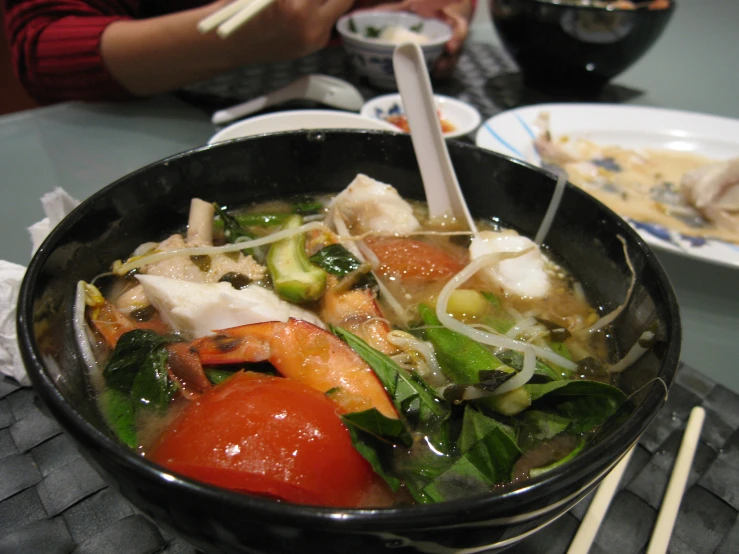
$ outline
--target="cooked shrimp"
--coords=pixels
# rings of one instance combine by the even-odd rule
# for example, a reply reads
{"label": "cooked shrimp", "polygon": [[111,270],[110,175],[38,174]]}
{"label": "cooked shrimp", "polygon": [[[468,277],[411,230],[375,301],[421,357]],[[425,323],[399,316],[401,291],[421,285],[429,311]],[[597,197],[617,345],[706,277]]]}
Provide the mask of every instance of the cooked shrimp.
{"label": "cooked shrimp", "polygon": [[333,334],[303,320],[291,319],[287,322],[268,322],[242,326],[218,331],[216,335],[202,338],[191,343],[191,349],[197,352],[203,364],[229,364],[268,361],[284,376],[293,379],[322,392],[329,393],[329,397],[346,412],[363,411],[374,407],[387,417],[397,418],[397,413],[386,391],[371,368],[345,343]]}
{"label": "cooked shrimp", "polygon": [[329,276],[327,289],[322,299],[319,314],[321,320],[331,325],[343,328],[357,335],[374,348],[388,355],[395,354],[399,350],[386,340],[390,328],[376,300],[374,293],[368,288],[339,291],[337,287],[338,281],[335,276]]}

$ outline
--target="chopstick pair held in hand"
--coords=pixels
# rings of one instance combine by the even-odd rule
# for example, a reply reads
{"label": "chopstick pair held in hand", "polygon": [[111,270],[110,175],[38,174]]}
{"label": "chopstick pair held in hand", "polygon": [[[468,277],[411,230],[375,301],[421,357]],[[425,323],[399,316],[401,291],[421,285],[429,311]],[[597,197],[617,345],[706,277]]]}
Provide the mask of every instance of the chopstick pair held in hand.
{"label": "chopstick pair held in hand", "polygon": [[227,38],[240,27],[275,0],[234,0],[234,1],[200,21],[197,27],[199,32],[205,34],[217,28],[217,34],[222,38]]}
{"label": "chopstick pair held in hand", "polygon": [[[667,488],[649,544],[646,554],[664,554],[667,550],[698,443],[706,412],[702,407],[697,406],[692,409]],[[600,485],[584,518],[566,554],[587,554],[605,515],[635,448],[633,446]]]}

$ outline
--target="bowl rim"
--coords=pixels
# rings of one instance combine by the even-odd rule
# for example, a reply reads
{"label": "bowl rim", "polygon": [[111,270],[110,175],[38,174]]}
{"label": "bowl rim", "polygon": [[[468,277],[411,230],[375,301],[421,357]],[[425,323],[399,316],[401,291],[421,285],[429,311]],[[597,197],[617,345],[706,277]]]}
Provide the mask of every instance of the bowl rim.
{"label": "bowl rim", "polygon": [[343,39],[348,39],[362,45],[393,49],[397,44],[392,41],[370,38],[364,36],[359,33],[356,33],[348,29],[348,21],[353,18],[358,18],[366,16],[393,16],[397,18],[403,18],[412,17],[425,24],[429,22],[444,28],[445,32],[441,36],[434,38],[428,37],[430,41],[424,44],[419,44],[422,50],[430,48],[436,48],[445,44],[453,37],[453,30],[449,24],[439,19],[433,18],[423,17],[412,12],[400,11],[365,10],[366,11],[352,12],[348,13],[340,17],[336,22],[335,27]]}
{"label": "bowl rim", "polygon": [[[528,479],[523,486],[513,486],[498,493],[484,492],[460,499],[435,504],[366,509],[321,507],[288,503],[230,491],[174,474],[118,442],[92,424],[66,400],[45,368],[33,331],[33,291],[44,265],[67,228],[83,218],[99,198],[124,185],[128,180],[153,168],[215,148],[228,148],[264,137],[257,135],[198,147],[158,160],[125,175],[86,198],[52,230],[34,255],[24,276],[19,293],[16,319],[18,342],[24,364],[37,394],[64,428],[76,441],[92,444],[96,450],[113,452],[117,464],[141,474],[141,478],[156,481],[163,487],[190,493],[206,501],[214,501],[237,510],[244,509],[255,517],[270,520],[276,516],[286,524],[302,525],[346,531],[365,531],[415,528],[422,529],[456,526],[469,521],[479,521],[478,511],[484,508],[509,508],[523,501],[533,501],[549,494],[563,491],[590,466],[598,466],[601,470],[578,491],[567,496],[580,494],[606,474],[639,438],[666,400],[666,389],[654,383],[645,394],[644,399],[631,413],[627,421],[612,431],[607,439],[595,445],[570,462],[538,477]],[[667,387],[673,382],[679,365],[681,326],[676,296],[665,270],[652,250],[622,218],[580,189],[568,183],[571,192],[587,196],[611,215],[620,232],[629,236],[629,241],[643,252],[646,264],[654,274],[667,301],[665,308],[672,327],[661,366],[669,371],[659,377]],[[524,167],[557,180],[554,174],[517,159],[455,140],[452,148],[473,151]],[[407,137],[393,140],[411,140],[409,135],[363,130],[332,130],[326,132],[337,133]],[[530,518],[527,514],[513,517],[487,517],[487,523],[513,523]],[[311,132],[287,131],[270,135],[307,135]],[[80,448],[83,455],[89,447]]]}
{"label": "bowl rim", "polygon": [[514,0],[520,2],[554,6],[560,9],[574,9],[587,11],[628,14],[629,13],[665,13],[674,10],[678,0],[668,0],[669,4],[666,8],[654,9],[649,9],[648,0],[637,1],[633,0],[636,7],[632,8],[623,8],[603,6],[585,5],[571,4],[557,0]]}

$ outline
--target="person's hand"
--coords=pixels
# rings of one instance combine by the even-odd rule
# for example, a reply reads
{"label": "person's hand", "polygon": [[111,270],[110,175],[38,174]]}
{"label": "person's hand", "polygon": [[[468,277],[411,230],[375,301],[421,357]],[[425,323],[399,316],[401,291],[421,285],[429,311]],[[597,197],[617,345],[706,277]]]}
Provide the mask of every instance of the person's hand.
{"label": "person's hand", "polygon": [[355,0],[276,0],[232,35],[225,40],[230,46],[231,51],[244,63],[253,61],[255,51],[259,52],[259,62],[282,61],[302,57],[318,50],[328,44],[332,30],[338,18],[350,9]]}
{"label": "person's hand", "polygon": [[197,23],[228,4],[227,0],[219,0],[205,6],[161,16],[137,20],[119,20],[108,25],[101,36],[100,51],[105,66],[115,80],[134,95],[145,96],[169,91],[249,64],[282,61],[302,57],[320,49],[328,43],[332,29],[337,19],[349,10],[354,0],[276,0],[224,40],[214,32],[200,34],[197,30]]}
{"label": "person's hand", "polygon": [[394,11],[406,11],[415,13],[423,18],[434,18],[442,20],[452,28],[452,37],[445,46],[445,51],[437,62],[433,72],[435,78],[445,78],[450,76],[458,60],[469,30],[469,21],[472,15],[472,4],[470,0],[403,0],[399,2],[375,5],[371,10]]}

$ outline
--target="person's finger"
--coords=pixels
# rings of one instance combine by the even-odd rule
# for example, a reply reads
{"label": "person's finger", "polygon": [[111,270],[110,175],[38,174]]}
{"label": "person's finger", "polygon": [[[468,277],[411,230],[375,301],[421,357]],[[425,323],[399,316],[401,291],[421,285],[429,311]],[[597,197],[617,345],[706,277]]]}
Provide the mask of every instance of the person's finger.
{"label": "person's finger", "polygon": [[452,30],[452,38],[446,43],[446,51],[451,54],[454,54],[460,51],[469,31],[469,24],[465,17],[454,11],[445,8],[442,12],[443,13],[445,22],[451,26]]}
{"label": "person's finger", "polygon": [[404,2],[392,3],[387,3],[379,4],[374,6],[363,8],[356,10],[356,12],[381,11],[410,11],[410,2],[407,0],[402,1]]}
{"label": "person's finger", "polygon": [[353,5],[355,0],[326,0],[319,8],[321,16],[333,22],[350,10],[351,6]]}

